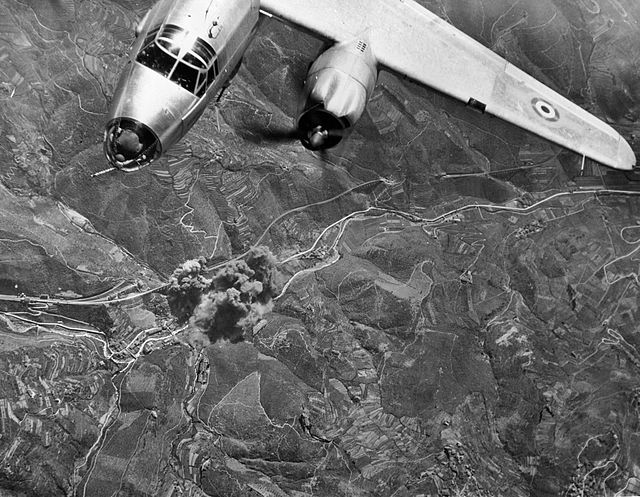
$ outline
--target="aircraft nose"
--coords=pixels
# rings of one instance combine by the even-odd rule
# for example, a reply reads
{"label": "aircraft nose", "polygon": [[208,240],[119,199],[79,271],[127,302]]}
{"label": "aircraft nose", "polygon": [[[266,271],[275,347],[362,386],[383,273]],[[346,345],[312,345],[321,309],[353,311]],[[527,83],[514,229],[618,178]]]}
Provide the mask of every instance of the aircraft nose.
{"label": "aircraft nose", "polygon": [[136,120],[128,118],[121,118],[113,121],[107,126],[104,147],[105,156],[113,167],[127,171],[136,170],[148,164],[158,156],[160,152],[159,142],[155,134],[148,126]]}

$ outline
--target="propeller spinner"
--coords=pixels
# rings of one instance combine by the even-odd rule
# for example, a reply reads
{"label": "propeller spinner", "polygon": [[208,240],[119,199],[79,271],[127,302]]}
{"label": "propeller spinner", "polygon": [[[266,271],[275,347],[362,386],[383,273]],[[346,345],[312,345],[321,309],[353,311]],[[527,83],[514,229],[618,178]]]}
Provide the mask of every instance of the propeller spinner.
{"label": "propeller spinner", "polygon": [[289,142],[298,139],[304,147],[312,151],[321,151],[337,146],[347,133],[347,124],[341,119],[328,112],[320,104],[302,113],[298,120],[298,128],[288,129],[260,129],[251,127],[245,129],[245,138],[253,140],[258,137],[259,141],[278,142]]}
{"label": "propeller spinner", "polygon": [[348,123],[325,110],[322,105],[316,105],[302,113],[298,120],[298,130],[299,138],[304,147],[312,151],[325,150],[336,146],[342,139],[348,126]]}

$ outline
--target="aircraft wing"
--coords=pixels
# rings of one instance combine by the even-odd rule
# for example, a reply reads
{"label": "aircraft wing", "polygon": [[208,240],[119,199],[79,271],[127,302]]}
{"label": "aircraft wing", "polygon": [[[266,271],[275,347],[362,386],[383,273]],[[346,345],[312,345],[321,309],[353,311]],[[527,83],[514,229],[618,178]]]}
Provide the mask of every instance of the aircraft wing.
{"label": "aircraft wing", "polygon": [[610,126],[511,64],[495,53],[412,0],[260,0],[261,10],[265,13],[294,24],[321,37],[340,42],[360,38],[368,42],[379,64],[393,71],[459,99],[483,111],[494,115],[601,163],[618,169],[631,170],[636,162],[635,154],[624,138]]}

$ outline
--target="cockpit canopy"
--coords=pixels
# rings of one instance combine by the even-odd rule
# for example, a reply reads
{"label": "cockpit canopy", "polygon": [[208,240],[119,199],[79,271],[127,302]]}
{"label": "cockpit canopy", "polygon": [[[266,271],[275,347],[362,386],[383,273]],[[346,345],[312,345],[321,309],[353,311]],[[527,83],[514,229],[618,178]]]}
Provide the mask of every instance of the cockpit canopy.
{"label": "cockpit canopy", "polygon": [[202,97],[218,75],[217,54],[211,46],[199,37],[190,35],[190,33],[176,25],[167,24],[160,29],[150,31],[145,40],[140,51],[136,57],[136,61],[166,77],[198,97]]}

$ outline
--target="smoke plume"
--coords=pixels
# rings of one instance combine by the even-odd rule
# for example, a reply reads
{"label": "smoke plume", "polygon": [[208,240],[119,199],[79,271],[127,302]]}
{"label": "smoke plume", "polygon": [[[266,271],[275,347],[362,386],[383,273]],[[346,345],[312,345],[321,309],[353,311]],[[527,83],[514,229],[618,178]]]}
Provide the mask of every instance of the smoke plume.
{"label": "smoke plume", "polygon": [[[201,330],[211,343],[221,339],[225,339],[235,342],[242,340],[245,332],[250,331],[263,315],[271,310],[272,298],[275,293],[276,259],[266,247],[259,246],[252,249],[247,255],[245,260],[232,261],[220,268],[209,281],[201,274],[204,268],[204,260],[188,261],[174,271],[168,290],[169,305],[176,316],[186,322],[190,317],[191,322],[197,329]],[[191,336],[188,341],[195,345],[201,340]]]}
{"label": "smoke plume", "polygon": [[206,279],[202,274],[205,268],[206,261],[203,257],[198,259],[186,261],[173,272],[167,290],[167,297],[169,306],[171,311],[177,318],[179,323],[183,323],[187,322],[198,305],[204,292],[208,290],[211,284],[211,280]]}

